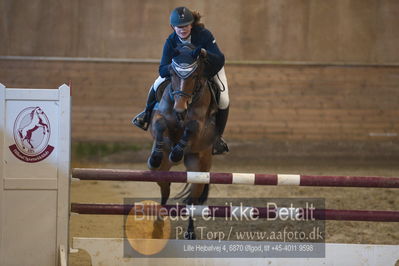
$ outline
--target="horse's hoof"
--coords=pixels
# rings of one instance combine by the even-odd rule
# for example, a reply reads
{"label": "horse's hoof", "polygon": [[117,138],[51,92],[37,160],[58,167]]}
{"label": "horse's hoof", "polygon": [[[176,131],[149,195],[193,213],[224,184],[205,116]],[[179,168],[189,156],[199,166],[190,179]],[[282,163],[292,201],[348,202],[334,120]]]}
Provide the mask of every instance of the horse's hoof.
{"label": "horse's hoof", "polygon": [[155,164],[151,157],[147,160],[147,165],[148,169],[152,170],[156,170],[159,169],[160,165],[159,163],[159,165]]}
{"label": "horse's hoof", "polygon": [[169,155],[169,161],[174,164],[176,164],[180,162],[183,158],[184,154],[184,150],[178,145],[176,145],[173,149],[171,153]]}
{"label": "horse's hoof", "polygon": [[147,162],[147,165],[150,170],[154,170],[158,169],[161,165],[163,156],[163,153],[152,153]]}
{"label": "horse's hoof", "polygon": [[182,151],[181,154],[179,154],[175,152],[172,151],[169,155],[169,161],[173,164],[178,164],[183,158],[184,153]]}

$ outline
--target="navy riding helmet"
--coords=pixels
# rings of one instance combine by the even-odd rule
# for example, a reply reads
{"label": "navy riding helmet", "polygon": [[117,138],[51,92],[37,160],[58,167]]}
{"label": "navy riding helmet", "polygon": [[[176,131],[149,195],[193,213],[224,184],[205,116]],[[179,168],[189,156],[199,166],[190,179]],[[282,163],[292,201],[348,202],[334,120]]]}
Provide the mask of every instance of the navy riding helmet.
{"label": "navy riding helmet", "polygon": [[194,17],[192,13],[188,8],[184,7],[177,7],[171,12],[170,17],[170,24],[175,27],[181,27],[186,26],[194,22]]}

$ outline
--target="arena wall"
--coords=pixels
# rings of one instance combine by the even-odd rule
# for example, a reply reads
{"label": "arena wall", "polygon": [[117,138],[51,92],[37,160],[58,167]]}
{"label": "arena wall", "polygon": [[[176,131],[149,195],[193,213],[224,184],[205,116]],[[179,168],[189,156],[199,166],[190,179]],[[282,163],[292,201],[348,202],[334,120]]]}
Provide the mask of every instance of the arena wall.
{"label": "arena wall", "polygon": [[399,2],[395,0],[344,0],[326,1],[304,0],[217,0],[189,1],[175,0],[111,0],[75,0],[65,1],[43,0],[0,0],[0,34],[2,41],[0,48],[0,55],[17,56],[51,56],[74,57],[127,58],[159,58],[164,40],[171,31],[168,21],[170,11],[176,6],[185,5],[202,13],[205,24],[214,34],[220,46],[229,60],[303,61],[326,62],[398,63],[399,59],[397,48],[399,44]]}
{"label": "arena wall", "polygon": [[[279,65],[247,65],[227,64],[226,69],[229,82],[231,103],[231,111],[226,131],[226,138],[243,141],[260,140],[302,140],[397,141],[399,128],[399,67],[389,66]],[[134,115],[143,109],[149,87],[157,76],[157,63],[89,62],[67,61],[14,60],[0,60],[0,81],[8,87],[56,88],[63,82],[67,83],[71,82],[73,94],[73,141],[129,141],[137,139],[149,139],[149,134],[132,126],[129,121]]]}

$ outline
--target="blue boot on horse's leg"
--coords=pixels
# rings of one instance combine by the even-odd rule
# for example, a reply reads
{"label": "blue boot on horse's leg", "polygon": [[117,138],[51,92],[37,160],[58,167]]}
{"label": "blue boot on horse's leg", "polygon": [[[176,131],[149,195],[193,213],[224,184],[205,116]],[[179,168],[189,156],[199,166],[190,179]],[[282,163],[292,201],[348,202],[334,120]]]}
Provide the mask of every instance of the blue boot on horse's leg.
{"label": "blue boot on horse's leg", "polygon": [[213,148],[212,154],[215,155],[222,154],[229,151],[228,145],[227,144],[222,137],[227,122],[229,111],[229,107],[225,108],[227,109],[219,109],[217,113],[216,114],[216,128],[218,136],[214,143]]}
{"label": "blue boot on horse's leg", "polygon": [[163,143],[161,142],[157,142],[154,147],[152,152],[147,162],[147,165],[149,169],[154,170],[158,169],[161,165],[163,157],[163,149],[162,151]]}
{"label": "blue boot on horse's leg", "polygon": [[169,159],[172,163],[176,163],[180,162],[183,158],[184,154],[184,150],[187,145],[187,142],[180,140],[178,144],[174,146],[172,151],[169,156]]}
{"label": "blue boot on horse's leg", "polygon": [[169,160],[173,163],[177,163],[181,161],[183,158],[184,154],[184,150],[186,147],[191,136],[197,132],[199,127],[199,125],[197,121],[194,120],[189,122],[188,123],[185,128],[183,135],[179,142],[173,147],[172,151],[169,156]]}
{"label": "blue boot on horse's leg", "polygon": [[151,88],[148,95],[147,102],[145,110],[136,116],[132,119],[132,123],[136,126],[146,131],[148,128],[150,123],[152,111],[156,103],[156,94],[153,88]]}
{"label": "blue boot on horse's leg", "polygon": [[163,139],[163,134],[167,127],[166,122],[162,117],[155,122],[154,127],[155,134],[156,136],[151,155],[150,156],[147,163],[149,169],[154,170],[158,169],[161,166],[163,157],[163,148],[164,144]]}

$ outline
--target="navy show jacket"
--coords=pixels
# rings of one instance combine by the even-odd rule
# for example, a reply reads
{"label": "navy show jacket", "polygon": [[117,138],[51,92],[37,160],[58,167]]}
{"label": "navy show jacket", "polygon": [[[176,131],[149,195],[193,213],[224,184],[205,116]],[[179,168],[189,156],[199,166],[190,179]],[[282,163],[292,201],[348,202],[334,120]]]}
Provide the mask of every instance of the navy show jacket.
{"label": "navy show jacket", "polygon": [[[199,26],[194,26],[191,31],[191,42],[194,46],[199,47],[206,49],[207,53],[207,57],[205,71],[205,75],[209,78],[211,78],[217,74],[224,65],[225,61],[224,54],[220,51],[212,34],[209,30]],[[164,45],[163,52],[159,68],[159,72],[160,76],[165,78],[170,77],[169,66],[171,64],[173,55],[174,55],[174,50],[181,42],[177,34],[174,31],[166,40]]]}

